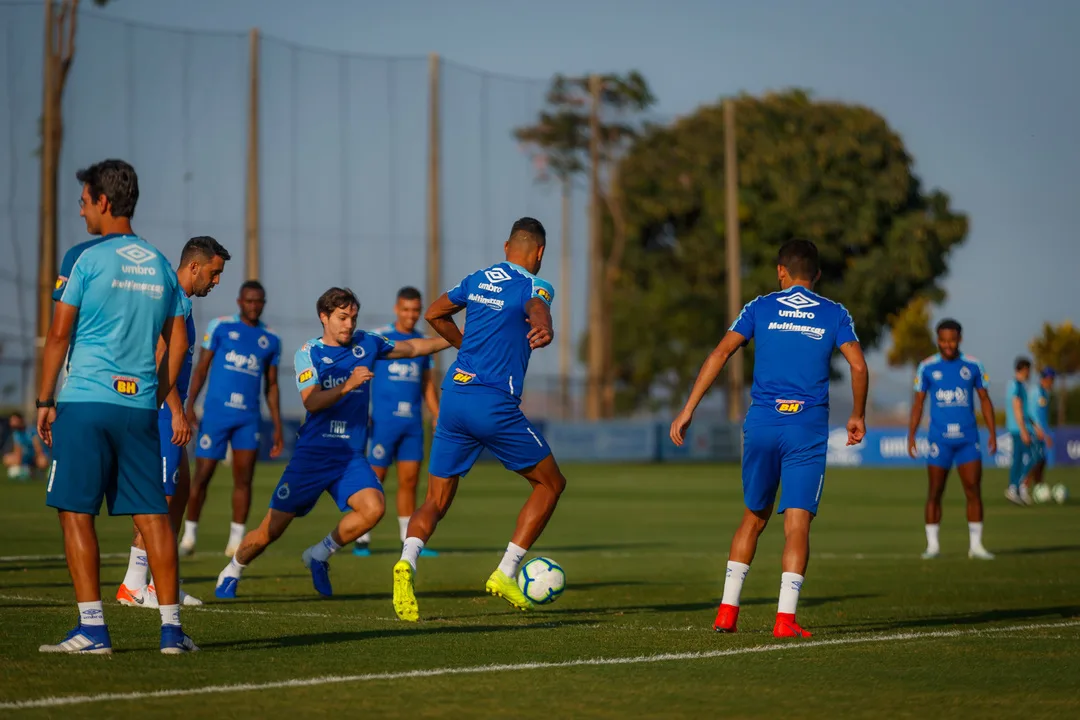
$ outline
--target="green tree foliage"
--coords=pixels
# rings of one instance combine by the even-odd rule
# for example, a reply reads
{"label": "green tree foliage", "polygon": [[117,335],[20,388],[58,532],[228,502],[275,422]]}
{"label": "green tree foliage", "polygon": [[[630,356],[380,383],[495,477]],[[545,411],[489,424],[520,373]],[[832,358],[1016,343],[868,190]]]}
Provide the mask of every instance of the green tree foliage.
{"label": "green tree foliage", "polygon": [[936,343],[930,325],[930,303],[924,296],[916,296],[901,311],[890,315],[888,319],[892,342],[887,354],[887,363],[893,367],[914,367],[936,351]]}
{"label": "green tree foliage", "polygon": [[[865,107],[813,100],[804,91],[790,91],[758,98],[741,96],[737,106],[737,142],[739,157],[739,204],[744,302],[777,289],[775,254],[785,240],[803,236],[819,245],[823,267],[818,291],[847,305],[865,348],[878,346],[889,316],[902,310],[915,295],[934,300],[943,295],[938,283],[946,271],[949,252],[964,240],[968,226],[966,216],[953,210],[945,192],[924,192],[902,140],[880,115]],[[616,285],[613,301],[616,372],[624,406],[636,405],[651,392],[665,389],[676,403],[692,381],[704,357],[728,328],[725,294],[723,112],[719,103],[703,107],[669,127],[651,129],[634,144],[622,163],[628,242],[623,272]]]}
{"label": "green tree foliage", "polygon": [[1065,389],[1068,376],[1080,373],[1080,331],[1068,320],[1057,326],[1045,322],[1041,334],[1032,340],[1029,347],[1039,368],[1050,366],[1057,372],[1058,384],[1055,400],[1057,425],[1065,424],[1067,419],[1070,393]]}

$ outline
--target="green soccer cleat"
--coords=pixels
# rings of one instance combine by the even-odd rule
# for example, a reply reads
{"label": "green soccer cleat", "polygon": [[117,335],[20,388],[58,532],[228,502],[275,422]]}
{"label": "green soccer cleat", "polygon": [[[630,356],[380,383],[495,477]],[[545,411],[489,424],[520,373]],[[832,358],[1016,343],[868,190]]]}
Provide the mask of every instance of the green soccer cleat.
{"label": "green soccer cleat", "polygon": [[529,611],[534,609],[534,604],[522,593],[515,580],[510,578],[500,570],[496,569],[487,580],[485,588],[488,593],[494,596],[503,598],[514,607],[523,611]]}

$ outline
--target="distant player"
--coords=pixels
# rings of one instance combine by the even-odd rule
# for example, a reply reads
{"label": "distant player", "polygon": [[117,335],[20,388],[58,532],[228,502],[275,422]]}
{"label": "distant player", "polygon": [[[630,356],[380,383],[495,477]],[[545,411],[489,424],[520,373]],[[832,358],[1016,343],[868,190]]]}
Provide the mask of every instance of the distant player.
{"label": "distant player", "polygon": [[32,430],[27,428],[23,414],[13,411],[8,420],[11,433],[12,449],[2,457],[10,479],[26,480],[30,479],[34,469],[43,469],[47,466],[47,457],[38,444],[34,443],[37,439]]}
{"label": "distant player", "polygon": [[[467,474],[485,447],[509,470],[519,473],[532,485],[532,493],[519,515],[515,531],[499,565],[486,582],[486,591],[525,611],[534,607],[517,586],[516,577],[524,555],[544,530],[567,483],[544,439],[519,409],[525,375],[532,351],[550,345],[553,335],[550,307],[554,294],[551,284],[537,277],[546,245],[546,231],[539,221],[526,217],[515,222],[504,246],[506,260],[470,275],[432,304],[425,315],[435,331],[460,351],[444,378],[440,413],[431,451],[427,499],[410,520],[401,558],[394,567],[393,603],[399,619],[415,622],[419,617],[413,584],[417,558],[452,503],[460,477]],[[467,308],[467,319],[464,336],[451,316]]]}
{"label": "distant player", "polygon": [[[375,363],[372,384],[372,424],[368,460],[380,482],[384,482],[390,465],[397,461],[397,511],[401,543],[405,540],[409,519],[416,507],[416,492],[424,449],[424,430],[422,420],[422,401],[426,403],[434,419],[438,413],[438,397],[431,375],[430,356],[407,360],[380,360]],[[425,338],[415,327],[422,311],[421,294],[415,287],[404,287],[398,291],[395,307],[396,320],[394,324],[373,331],[393,341]],[[369,556],[370,533],[366,533],[357,540],[354,555]],[[437,556],[437,552],[424,548],[420,556]]]}
{"label": "distant player", "polygon": [[[136,172],[126,161],[107,160],[76,173],[82,188],[80,207],[88,232],[105,238],[80,254],[62,280],[62,297],[56,305],[43,352],[43,366],[37,402],[39,435],[55,451],[47,488],[47,505],[57,509],[80,615],[79,625],[59,644],[41,646],[41,652],[108,654],[112,649],[101,603],[98,542],[94,522],[104,499],[111,515],[131,515],[147,544],[149,562],[157,580],[162,625],[160,651],[168,655],[198,650],[180,626],[176,541],[159,472],[160,453],[157,410],[179,377],[188,341],[183,319],[184,308],[176,275],[161,253],[133,232],[130,224],[139,194]],[[58,374],[70,349],[67,376],[57,401],[53,401]],[[154,354],[159,336],[165,338],[166,350],[160,364]]]}
{"label": "distant player", "polygon": [[1032,505],[1032,498],[1023,484],[1034,464],[1032,445],[1031,419],[1029,415],[1027,383],[1030,378],[1031,361],[1022,357],[1016,360],[1014,377],[1007,386],[1005,405],[1006,427],[1012,439],[1012,460],[1009,477],[1009,484],[1004,495],[1009,501],[1021,506]]}
{"label": "distant player", "polygon": [[955,464],[966,496],[969,533],[969,558],[987,560],[995,558],[983,545],[983,506],[981,496],[982,458],[973,399],[978,396],[983,417],[988,429],[988,449],[991,455],[997,452],[994,409],[988,393],[989,378],[980,361],[961,352],[962,328],[956,320],[947,319],[940,322],[936,329],[939,352],[923,361],[916,370],[908,440],[909,456],[917,458],[916,435],[927,396],[931,398],[927,464],[929,488],[925,512],[926,551],[921,555],[925,560],[940,556],[939,530],[942,513],[942,498],[950,469]]}
{"label": "distant player", "polygon": [[[190,297],[206,297],[218,284],[225,264],[231,257],[227,250],[211,236],[190,238],[182,250],[177,276],[182,295],[188,340],[183,365],[177,382],[158,412],[161,457],[160,468],[173,531],[178,534],[187,504],[190,484],[190,469],[186,447],[192,433],[183,411],[192,369],[192,360],[197,340]],[[147,557],[142,538],[136,527],[125,578],[115,596],[122,605],[157,608],[158,603],[154,586],[148,583]],[[185,605],[202,605],[201,601],[180,589],[180,602]],[[165,351],[164,342],[159,340],[157,350],[159,362]]]}
{"label": "distant player", "polygon": [[781,291],[756,298],[747,305],[703,365],[684,408],[671,424],[670,439],[681,447],[694,412],[732,354],[754,338],[755,344],[752,401],[745,420],[742,472],[745,512],[732,542],[722,600],[714,626],[717,632],[736,632],[742,586],[756,552],[758,540],[772,514],[778,488],[780,492],[779,513],[784,514],[785,541],[778,609],[773,632],[775,637],[811,637],[796,621],[797,604],[808,562],[810,525],[817,512],[823,488],[828,442],[829,380],[833,350],[838,347],[850,366],[854,401],[852,414],[847,423],[848,445],[860,444],[865,434],[864,419],[869,375],[850,314],[843,306],[811,291],[820,276],[818,250],[812,242],[792,239],[779,249],[777,271]]}
{"label": "distant player", "polygon": [[372,367],[379,358],[406,359],[430,355],[450,346],[442,339],[411,339],[394,342],[376,334],[355,330],[359,303],[352,291],[334,287],[322,295],[315,306],[324,329],[323,335],[304,344],[295,355],[296,383],[307,412],[293,454],[271,498],[269,511],[260,526],[246,535],[229,564],[218,576],[216,597],[234,599],[243,569],[279,538],[295,517],[307,515],[325,491],[346,514],[325,538],[303,552],[302,563],[310,570],[316,591],[325,596],[332,596],[328,560],[333,553],[373,527],[385,512],[383,488],[365,458],[370,396],[368,381],[373,377]]}
{"label": "distant player", "polygon": [[[192,482],[185,529],[180,549],[183,554],[190,555],[195,549],[199,521],[206,498],[207,487],[213,476],[218,462],[226,458],[227,446],[232,447],[232,469],[234,484],[232,499],[232,519],[225,554],[231,558],[242,539],[251,504],[251,490],[260,440],[261,413],[260,394],[264,392],[274,429],[271,458],[279,456],[284,446],[278,380],[278,366],[281,350],[280,338],[260,321],[266,302],[265,290],[258,281],[250,280],[241,285],[238,301],[240,314],[218,318],[210,322],[204,335],[200,357],[192,376],[191,389],[187,404],[187,417],[193,427],[198,423],[195,475]],[[210,374],[201,423],[197,422],[193,406]]]}
{"label": "distant player", "polygon": [[1039,381],[1029,392],[1027,407],[1031,423],[1031,431],[1034,436],[1032,445],[1033,461],[1026,483],[1030,496],[1030,489],[1043,482],[1048,453],[1053,446],[1049,416],[1049,408],[1053,385],[1056,375],[1055,369],[1045,366],[1041,371]]}

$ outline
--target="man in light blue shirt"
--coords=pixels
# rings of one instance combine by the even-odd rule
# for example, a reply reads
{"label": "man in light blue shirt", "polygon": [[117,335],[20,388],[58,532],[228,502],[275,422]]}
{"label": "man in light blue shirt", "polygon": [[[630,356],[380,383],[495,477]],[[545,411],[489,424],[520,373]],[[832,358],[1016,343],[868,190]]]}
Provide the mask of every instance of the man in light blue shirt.
{"label": "man in light blue shirt", "polygon": [[1012,439],[1012,459],[1009,477],[1009,484],[1004,494],[1009,501],[1021,506],[1033,504],[1023,482],[1031,470],[1033,463],[1031,424],[1028,415],[1028,396],[1026,385],[1030,377],[1031,361],[1023,357],[1016,359],[1014,378],[1007,384],[1005,403],[1006,428]]}
{"label": "man in light blue shirt", "polygon": [[[103,241],[79,254],[67,277],[46,339],[37,405],[39,435],[55,451],[47,485],[47,506],[57,508],[80,615],[79,624],[58,645],[41,645],[40,652],[109,654],[113,649],[102,611],[99,570],[100,560],[94,520],[104,499],[111,515],[131,515],[145,541],[151,568],[155,571],[162,621],[160,651],[165,654],[181,654],[198,649],[180,627],[176,540],[167,513],[164,489],[158,473],[160,454],[157,410],[177,381],[186,353],[187,337],[182,296],[175,273],[160,251],[132,232],[130,221],[139,196],[135,168],[121,160],[106,160],[76,173],[83,187],[79,205],[89,234],[105,236]],[[58,374],[67,356],[69,372],[59,396],[54,400]],[[165,340],[166,350],[159,365],[155,354],[159,335]]]}
{"label": "man in light blue shirt", "polygon": [[1048,451],[1054,446],[1050,431],[1049,410],[1052,388],[1056,375],[1055,369],[1045,366],[1041,371],[1039,382],[1029,390],[1027,406],[1033,440],[1032,445],[1033,461],[1026,485],[1029,492],[1035,485],[1042,484]]}

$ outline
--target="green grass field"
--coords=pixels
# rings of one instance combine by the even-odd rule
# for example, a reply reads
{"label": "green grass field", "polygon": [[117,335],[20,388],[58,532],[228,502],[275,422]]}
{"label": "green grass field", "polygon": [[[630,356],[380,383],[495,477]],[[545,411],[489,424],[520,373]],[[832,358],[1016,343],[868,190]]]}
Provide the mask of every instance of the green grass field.
{"label": "green grass field", "polygon": [[[420,624],[397,622],[390,602],[391,568],[398,556],[396,521],[390,516],[376,530],[374,557],[359,559],[344,551],[331,561],[335,598],[319,599],[298,556],[336,523],[336,507],[325,501],[247,570],[237,601],[213,600],[214,579],[224,565],[229,479],[219,472],[201,525],[199,554],[181,563],[186,589],[208,605],[183,611],[185,627],[204,651],[183,658],[158,654],[158,612],[118,606],[112,598],[124,574],[131,526],[121,518],[100,520],[106,614],[116,651],[111,657],[48,656],[37,653],[39,643],[59,641],[77,619],[55,516],[44,507],[44,486],[0,483],[0,717],[99,717],[112,713],[165,717],[325,717],[337,712],[355,717],[945,717],[1077,717],[1080,705],[1080,497],[1065,506],[1015,508],[1003,499],[1004,473],[991,469],[986,479],[986,546],[999,555],[994,562],[968,561],[962,494],[955,484],[947,491],[940,560],[921,561],[924,476],[920,471],[830,470],[799,610],[800,622],[815,633],[811,640],[777,642],[771,635],[780,571],[781,523],[768,528],[746,584],[738,635],[718,635],[710,630],[722,587],[727,548],[741,509],[738,469],[732,466],[575,466],[565,467],[570,484],[552,523],[532,554],[546,554],[564,565],[570,582],[566,594],[548,609],[526,615],[483,593],[483,582],[497,563],[527,491],[526,483],[493,466],[481,466],[463,482],[456,504],[431,543],[443,556],[419,561]],[[266,466],[258,477],[253,521],[261,517],[280,467]],[[27,707],[17,703],[75,696],[94,698],[63,705]],[[1056,470],[1051,476],[1080,492],[1080,471]],[[128,699],[100,699],[108,693],[132,693]]]}

